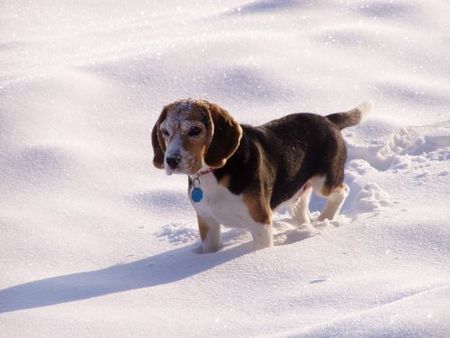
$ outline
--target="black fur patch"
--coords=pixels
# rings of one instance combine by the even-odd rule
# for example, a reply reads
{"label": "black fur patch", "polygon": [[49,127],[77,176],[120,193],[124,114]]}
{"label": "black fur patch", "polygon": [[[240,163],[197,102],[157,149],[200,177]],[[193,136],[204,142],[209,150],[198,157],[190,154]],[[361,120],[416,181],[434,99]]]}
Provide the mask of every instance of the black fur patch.
{"label": "black fur patch", "polygon": [[219,180],[227,174],[231,177],[228,188],[233,194],[249,193],[257,195],[270,202],[270,208],[274,209],[283,202],[291,198],[312,176],[326,176],[325,187],[331,190],[341,185],[344,179],[344,167],[346,159],[346,149],[344,141],[338,127],[325,117],[309,113],[298,113],[286,116],[257,127],[242,125],[243,135],[239,147],[222,168],[214,170],[215,177]]}

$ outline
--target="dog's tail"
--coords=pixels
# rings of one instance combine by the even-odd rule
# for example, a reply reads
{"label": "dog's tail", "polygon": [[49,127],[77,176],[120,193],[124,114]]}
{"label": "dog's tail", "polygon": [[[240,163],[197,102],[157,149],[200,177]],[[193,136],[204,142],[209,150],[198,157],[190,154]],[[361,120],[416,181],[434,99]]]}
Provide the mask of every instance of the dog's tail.
{"label": "dog's tail", "polygon": [[370,101],[366,101],[353,109],[347,112],[336,113],[332,114],[326,116],[326,118],[337,126],[341,130],[345,128],[359,124],[368,114],[373,108],[373,103]]}

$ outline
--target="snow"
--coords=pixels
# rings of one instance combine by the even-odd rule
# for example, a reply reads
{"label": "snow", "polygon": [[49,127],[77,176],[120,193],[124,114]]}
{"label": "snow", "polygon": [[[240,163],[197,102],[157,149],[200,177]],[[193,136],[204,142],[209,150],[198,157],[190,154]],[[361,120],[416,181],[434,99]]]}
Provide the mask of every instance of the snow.
{"label": "snow", "polygon": [[[0,337],[89,336],[95,337],[150,336],[423,336],[446,337],[450,336],[450,81],[450,6],[445,1],[327,1],[262,0],[250,1],[75,1],[19,0],[0,3],[0,234]],[[199,255],[195,214],[188,201],[186,176],[168,175],[152,166],[150,131],[164,104],[187,97],[205,98],[227,108],[239,122],[259,124],[292,112],[307,111],[325,114],[349,110],[365,100],[373,100],[374,110],[360,126],[343,130],[350,151],[345,180],[351,190],[338,221],[327,221],[297,228],[290,224],[286,209],[276,213],[275,247],[253,253],[249,233],[235,229],[224,231],[224,248],[217,253]],[[323,202],[313,198],[311,206],[316,215]]]}

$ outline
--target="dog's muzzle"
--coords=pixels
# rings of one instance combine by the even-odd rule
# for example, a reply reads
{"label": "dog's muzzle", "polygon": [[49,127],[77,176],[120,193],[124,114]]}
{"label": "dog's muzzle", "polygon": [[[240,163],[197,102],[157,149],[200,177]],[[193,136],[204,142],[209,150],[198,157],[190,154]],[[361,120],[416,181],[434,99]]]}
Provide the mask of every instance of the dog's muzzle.
{"label": "dog's muzzle", "polygon": [[171,155],[171,156],[166,158],[166,162],[169,167],[169,168],[174,169],[178,168],[181,162],[181,156],[178,154],[174,154],[176,155]]}

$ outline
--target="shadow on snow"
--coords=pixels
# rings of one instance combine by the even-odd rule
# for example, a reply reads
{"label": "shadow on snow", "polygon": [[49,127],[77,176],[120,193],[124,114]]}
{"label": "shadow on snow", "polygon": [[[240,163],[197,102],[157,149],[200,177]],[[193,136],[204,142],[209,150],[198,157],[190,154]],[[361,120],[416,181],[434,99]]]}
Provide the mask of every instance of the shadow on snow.
{"label": "shadow on snow", "polygon": [[193,246],[179,248],[144,259],[103,269],[60,276],[34,281],[0,290],[0,313],[9,312],[70,302],[126,291],[166,284],[187,278],[251,252],[253,247],[250,242],[217,252],[219,253],[197,255],[192,251]]}

